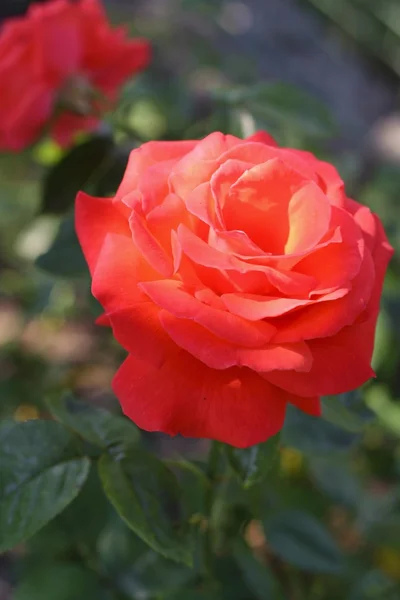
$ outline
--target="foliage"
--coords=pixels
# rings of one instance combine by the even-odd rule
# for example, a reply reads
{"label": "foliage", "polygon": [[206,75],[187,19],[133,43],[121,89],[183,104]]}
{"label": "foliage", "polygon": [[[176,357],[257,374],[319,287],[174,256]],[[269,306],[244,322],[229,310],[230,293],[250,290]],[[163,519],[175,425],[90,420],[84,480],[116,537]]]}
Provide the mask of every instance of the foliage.
{"label": "foliage", "polygon": [[[400,597],[400,359],[399,348],[400,272],[398,260],[393,260],[386,285],[374,356],[377,380],[355,393],[325,398],[321,420],[290,407],[282,434],[254,448],[239,450],[215,444],[208,457],[208,445],[142,433],[120,413],[110,392],[110,378],[121,358],[106,332],[91,325],[100,312],[90,295],[89,277],[74,231],[72,211],[75,194],[80,189],[96,195],[111,195],[118,186],[130,150],[143,140],[200,137],[216,129],[244,136],[265,127],[282,143],[327,154],[329,141],[338,131],[325,107],[301,90],[276,82],[248,86],[243,78],[216,87],[200,97],[184,78],[168,69],[161,61],[123,92],[117,111],[106,116],[106,133],[86,137],[66,152],[43,139],[30,153],[0,156],[0,265],[2,286],[0,298],[1,379],[0,387],[0,551],[10,570],[15,600],[91,600],[339,600],[394,600]],[[399,247],[398,172],[382,165],[363,185],[358,198],[381,215],[393,245]],[[182,2],[182,11],[212,19],[216,9],[211,2]],[[194,58],[209,64],[216,60],[206,40],[193,39]]]}

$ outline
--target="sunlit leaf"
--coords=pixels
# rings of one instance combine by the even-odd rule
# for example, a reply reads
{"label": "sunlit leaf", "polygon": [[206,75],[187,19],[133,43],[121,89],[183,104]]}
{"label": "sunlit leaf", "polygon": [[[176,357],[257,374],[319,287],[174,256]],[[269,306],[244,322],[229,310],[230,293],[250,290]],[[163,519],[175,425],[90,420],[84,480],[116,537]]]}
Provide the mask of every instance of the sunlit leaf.
{"label": "sunlit leaf", "polygon": [[48,401],[48,406],[53,415],[65,425],[75,431],[83,438],[96,445],[107,448],[114,446],[128,446],[137,443],[139,437],[139,432],[136,426],[125,417],[113,414],[106,410],[89,403],[80,401],[70,394],[66,394]]}

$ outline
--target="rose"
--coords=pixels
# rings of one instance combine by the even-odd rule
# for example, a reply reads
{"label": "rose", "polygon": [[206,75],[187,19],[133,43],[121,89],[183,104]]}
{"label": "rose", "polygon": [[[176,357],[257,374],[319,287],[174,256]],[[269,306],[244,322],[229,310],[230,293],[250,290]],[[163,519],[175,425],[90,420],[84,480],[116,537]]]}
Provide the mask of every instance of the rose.
{"label": "rose", "polygon": [[[6,21],[0,35],[0,149],[7,150],[19,150],[34,142],[57,107],[59,112],[51,126],[51,133],[61,145],[68,145],[76,132],[94,129],[98,123],[98,117],[93,112],[102,112],[104,105],[114,101],[119,88],[128,78],[148,64],[150,52],[148,42],[138,39],[128,40],[123,28],[112,29],[98,0],[53,0],[43,5],[32,5],[25,17],[12,18]],[[103,96],[103,102],[98,100],[99,96]]]}
{"label": "rose", "polygon": [[147,143],[132,152],[124,177],[114,199],[94,198],[82,193],[77,197],[76,216],[77,232],[93,277],[92,291],[106,311],[100,322],[111,325],[116,338],[130,354],[114,379],[113,387],[125,413],[143,429],[195,437],[214,438],[242,448],[262,441],[281,430],[288,402],[313,415],[320,415],[320,396],[340,393],[356,388],[374,375],[370,365],[384,273],[392,252],[380,222],[374,213],[345,196],[344,185],[335,168],[307,152],[277,147],[271,137],[263,132],[244,140],[215,133],[200,141]]}

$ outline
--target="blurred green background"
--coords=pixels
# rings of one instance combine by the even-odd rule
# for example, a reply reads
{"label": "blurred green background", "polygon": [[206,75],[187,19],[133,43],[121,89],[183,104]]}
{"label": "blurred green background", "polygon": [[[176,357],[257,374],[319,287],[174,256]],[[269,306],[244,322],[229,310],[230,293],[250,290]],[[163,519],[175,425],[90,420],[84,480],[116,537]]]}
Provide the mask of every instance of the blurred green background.
{"label": "blurred green background", "polygon": [[[100,308],[90,294],[90,280],[73,231],[72,208],[77,189],[100,195],[112,194],[120,180],[129,150],[143,140],[197,138],[215,130],[245,136],[260,128],[270,131],[281,144],[309,149],[336,164],[347,185],[348,193],[380,215],[396,253],[387,274],[373,362],[377,375],[359,394],[342,398],[340,406],[325,401],[325,421],[317,422],[296,412],[289,413],[277,470],[259,491],[244,493],[238,479],[232,479],[224,493],[231,501],[230,513],[214,517],[227,520],[218,560],[219,591],[215,594],[196,586],[195,574],[158,556],[130,532],[103,497],[95,473],[91,474],[80,497],[29,542],[0,557],[0,600],[160,599],[185,600],[225,599],[230,600],[395,600],[400,597],[400,217],[400,114],[399,101],[400,47],[400,4],[394,0],[325,0],[254,0],[238,2],[215,0],[108,1],[107,8],[113,21],[126,23],[134,34],[150,38],[154,46],[153,65],[124,90],[117,110],[107,116],[95,139],[80,138],[72,151],[64,152],[47,139],[25,154],[0,156],[0,417],[20,421],[49,417],[45,399],[68,387],[90,403],[119,411],[109,385],[123,354],[106,331],[93,325]],[[165,459],[181,456],[201,461],[208,448],[208,442],[171,439],[161,435],[144,435],[146,445]],[[186,488],[193,514],[198,514],[201,482],[187,480]],[[24,10],[27,2],[7,2],[0,9],[1,19]],[[230,544],[230,531],[243,522],[245,545]],[[346,567],[338,567],[343,554]]]}

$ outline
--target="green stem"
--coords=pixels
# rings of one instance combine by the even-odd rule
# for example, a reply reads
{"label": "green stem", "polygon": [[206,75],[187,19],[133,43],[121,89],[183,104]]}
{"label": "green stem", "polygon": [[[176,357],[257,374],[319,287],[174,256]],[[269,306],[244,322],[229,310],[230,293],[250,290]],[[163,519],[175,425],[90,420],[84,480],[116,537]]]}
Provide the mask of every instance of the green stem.
{"label": "green stem", "polygon": [[90,548],[84,544],[78,544],[76,547],[77,553],[80,558],[87,568],[93,572],[97,577],[102,586],[110,592],[114,600],[129,600],[129,597],[121,590],[117,587],[115,582],[102,568],[96,554],[90,550]]}
{"label": "green stem", "polygon": [[290,596],[291,600],[306,600],[306,593],[304,587],[304,582],[302,577],[302,573],[301,573],[294,567],[290,567],[287,572],[287,578],[290,585],[291,592]]}
{"label": "green stem", "polygon": [[213,543],[211,521],[213,506],[217,484],[217,478],[219,466],[221,445],[218,441],[213,441],[210,450],[208,458],[206,473],[209,483],[206,489],[205,496],[205,515],[207,519],[207,527],[203,535],[202,543],[203,564],[204,578],[210,581],[214,578],[213,575],[214,570],[213,565]]}

